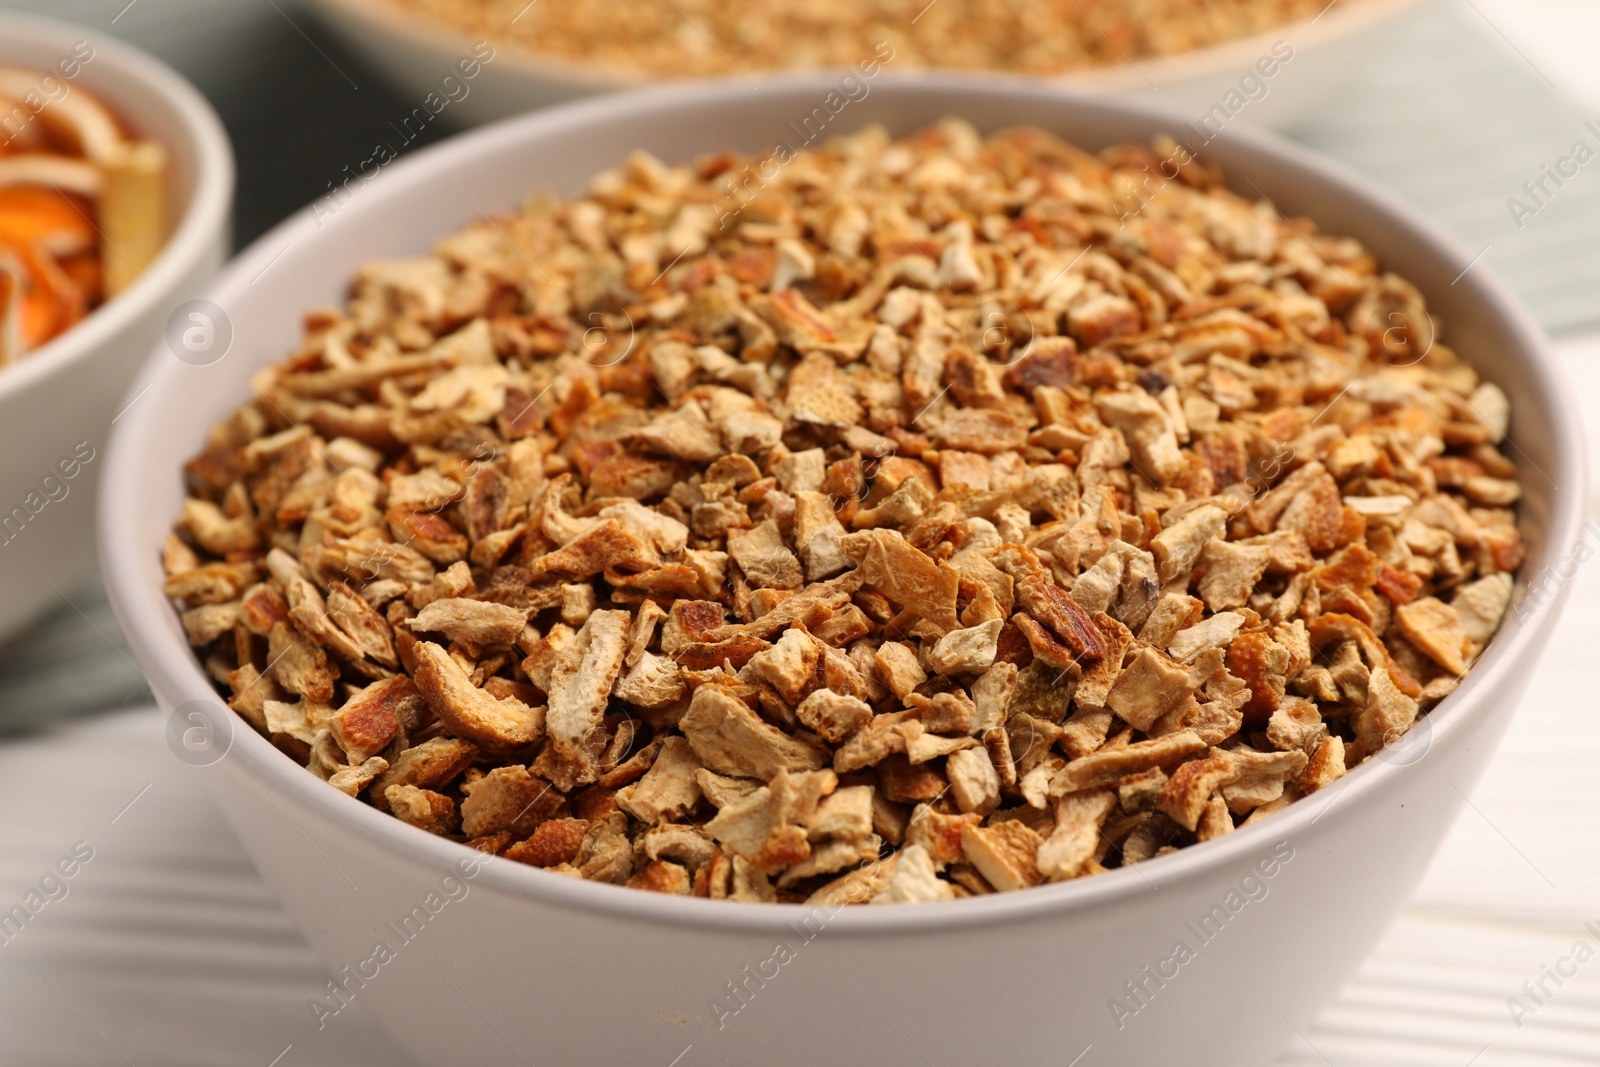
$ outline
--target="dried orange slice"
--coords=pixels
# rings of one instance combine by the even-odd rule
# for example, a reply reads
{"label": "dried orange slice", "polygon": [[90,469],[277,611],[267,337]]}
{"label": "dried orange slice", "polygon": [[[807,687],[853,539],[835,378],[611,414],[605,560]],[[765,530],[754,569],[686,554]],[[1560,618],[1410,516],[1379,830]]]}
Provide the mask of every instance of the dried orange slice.
{"label": "dried orange slice", "polygon": [[112,159],[100,161],[104,184],[100,202],[100,221],[104,245],[103,256],[107,297],[115,296],[141,277],[143,271],[158,255],[166,237],[165,205],[167,161],[165,150],[155,142],[127,142]]}
{"label": "dried orange slice", "polygon": [[45,186],[93,199],[100,197],[105,181],[101,168],[71,157],[42,152],[0,157],[0,191],[15,186]]}
{"label": "dried orange slice", "polygon": [[8,188],[0,187],[0,246],[37,246],[51,255],[65,256],[94,247],[97,237],[89,215],[67,193],[56,188],[33,186],[19,186]]}
{"label": "dried orange slice", "polygon": [[86,91],[74,85],[48,93],[49,78],[40,72],[0,66],[0,114],[24,117],[14,128],[8,124],[0,153],[0,366],[52,339],[84,317],[95,304],[135,283],[159,252],[166,238],[167,156],[161,144],[129,140],[114,114]]}
{"label": "dried orange slice", "polygon": [[7,361],[55,337],[82,318],[88,310],[86,294],[50,256],[25,247],[0,247],[0,273],[9,279],[0,295],[8,305],[0,314],[4,327],[0,332],[0,357]]}
{"label": "dried orange slice", "polygon": [[24,102],[37,121],[80,154],[92,161],[99,162],[112,158],[124,141],[119,123],[109,110],[82,89],[72,88],[64,95],[53,100],[43,97],[41,87],[45,76],[37,72],[11,67],[0,67],[0,94]]}

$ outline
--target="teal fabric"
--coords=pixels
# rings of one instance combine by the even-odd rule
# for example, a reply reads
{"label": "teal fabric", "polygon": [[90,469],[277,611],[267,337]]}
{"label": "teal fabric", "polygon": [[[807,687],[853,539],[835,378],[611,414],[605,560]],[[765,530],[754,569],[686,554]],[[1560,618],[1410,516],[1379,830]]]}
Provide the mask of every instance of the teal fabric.
{"label": "teal fabric", "polygon": [[[1560,187],[1546,177],[1542,207],[1522,186],[1541,179],[1543,166],[1555,167],[1580,139],[1600,154],[1600,112],[1589,113],[1567,98],[1468,4],[1436,4],[1407,22],[1375,54],[1368,69],[1290,135],[1391,188],[1454,232],[1475,254],[1487,248],[1482,260],[1510,283],[1552,334],[1600,324],[1600,157],[1582,167]],[[1507,204],[1514,196],[1537,212],[1518,221]]]}

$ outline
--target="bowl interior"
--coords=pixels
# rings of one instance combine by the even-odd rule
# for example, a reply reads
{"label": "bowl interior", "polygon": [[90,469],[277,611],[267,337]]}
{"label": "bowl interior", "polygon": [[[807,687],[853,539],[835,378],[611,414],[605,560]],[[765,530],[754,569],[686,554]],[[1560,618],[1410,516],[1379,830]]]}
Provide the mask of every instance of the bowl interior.
{"label": "bowl interior", "polygon": [[[160,591],[159,548],[183,499],[179,466],[199,448],[209,427],[247,398],[250,373],[292,350],[304,310],[340,301],[350,275],[365,260],[416,254],[474,217],[511,208],[533,189],[575,194],[596,173],[641,148],[671,162],[729,147],[762,154],[780,143],[802,147],[799,123],[837,86],[834,75],[768,78],[758,92],[737,83],[700,83],[594,100],[492,126],[418,154],[354,188],[337,212],[302,213],[262,239],[230,267],[209,297],[227,311],[235,338],[222,361],[202,368],[182,364],[162,350],[152,357],[149,393],[116,430],[103,494],[102,553],[118,615],[157,693],[168,703],[215,698]],[[1512,451],[1526,485],[1521,518],[1530,549],[1524,576],[1543,571],[1574,542],[1580,520],[1582,476],[1576,419],[1536,326],[1484,267],[1405,205],[1313,156],[1266,135],[1231,129],[1203,152],[1226,168],[1238,192],[1271,200],[1284,213],[1314,218],[1323,230],[1361,238],[1389,268],[1417,283],[1447,327],[1445,338],[1486,377],[1502,385],[1513,403]],[[1008,79],[930,75],[872,82],[871,93],[830,118],[826,136],[880,122],[899,134],[955,114],[986,130],[1025,124],[1043,127],[1090,149],[1180,130],[1178,119],[1165,112]],[[449,845],[336,795],[247,731],[236,755],[296,792],[320,813],[417,853]],[[1514,627],[1502,633],[1462,688],[1444,705],[1435,743],[1445,742],[1452,707],[1465,709],[1483,674],[1512,668],[1530,640]],[[1233,857],[1256,840],[1253,828],[1161,860],[1172,872]],[[1281,835],[1321,803],[1321,794],[1273,817]],[[1057,900],[1060,892],[1095,893],[1094,887],[1071,884],[1004,896]],[[1350,778],[1373,781],[1406,769],[1368,764]],[[959,902],[970,908],[1034,905],[986,900]],[[537,879],[523,877],[517,887],[532,893]]]}

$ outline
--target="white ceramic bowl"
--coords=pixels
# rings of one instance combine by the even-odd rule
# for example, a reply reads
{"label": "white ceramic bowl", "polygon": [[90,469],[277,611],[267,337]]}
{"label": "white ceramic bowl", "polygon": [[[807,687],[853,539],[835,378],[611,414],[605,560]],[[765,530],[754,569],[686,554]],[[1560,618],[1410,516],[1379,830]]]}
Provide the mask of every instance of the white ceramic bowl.
{"label": "white ceramic bowl", "polygon": [[170,68],[100,32],[55,21],[0,13],[0,64],[49,71],[84,40],[94,52],[68,86],[97,94],[141,135],[161,141],[170,157],[173,230],[163,250],[140,280],[65,333],[0,372],[0,640],[11,635],[81,581],[94,565],[94,498],[104,464],[104,444],[134,376],[174,309],[207,284],[226,254],[234,180],[231,146],[218,117],[198,92]]}
{"label": "white ceramic bowl", "polygon": [[[236,351],[212,367],[188,367],[157,351],[148,394],[116,428],[103,495],[102,555],[116,612],[178,738],[186,729],[218,801],[265,876],[355,1004],[371,1012],[425,1064],[653,1065],[852,1064],[986,1063],[1220,1067],[1260,1064],[1302,1028],[1364,956],[1410,892],[1509,719],[1562,598],[1548,590],[1503,630],[1467,680],[1400,747],[1286,811],[1216,841],[1087,880],[950,903],[839,912],[675,898],[568,879],[507,861],[472,867],[476,852],[414,829],[330,789],[247,728],[233,730],[162,595],[158,548],[183,500],[178,466],[200,446],[207,428],[247,398],[250,373],[294,348],[302,310],[339,299],[358,264],[373,257],[415,254],[485,210],[509,209],[536,185],[569,194],[638,147],[673,161],[720,148],[759,149],[832,83],[827,76],[771,78],[760,93],[734,92],[724,83],[689,84],[574,104],[467,134],[394,165],[322,226],[305,212],[264,237],[232,265],[209,295],[232,316]],[[1211,153],[1243,191],[1258,189],[1284,209],[1365,241],[1388,266],[1416,282],[1448,325],[1451,344],[1511,396],[1515,455],[1524,466],[1527,576],[1546,584],[1578,540],[1584,480],[1577,416],[1538,329],[1500,283],[1441,232],[1365,181],[1268,135],[1244,133],[1219,140]],[[878,121],[902,133],[955,113],[985,128],[1034,123],[1089,147],[1150,137],[1173,120],[1142,105],[1072,95],[1031,83],[932,76],[880,86],[840,127]],[[397,928],[428,896],[415,936],[403,942]],[[1180,940],[1195,958],[1168,964]],[[1112,998],[1139,1010],[1118,1022]],[[1125,983],[1147,989],[1141,1006]],[[380,940],[395,958],[376,960]]]}
{"label": "white ceramic bowl", "polygon": [[[1185,53],[1076,73],[1049,80],[1087,92],[1137,96],[1174,107],[1194,123],[1238,87],[1242,76],[1280,41],[1293,48],[1293,59],[1264,84],[1266,91],[1236,111],[1243,121],[1281,130],[1299,120],[1356,74],[1377,45],[1426,0],[1334,0],[1320,16],[1291,23],[1268,32]],[[430,93],[441,95],[441,80],[462,58],[472,55],[476,40],[463,30],[412,15],[388,0],[305,0],[330,28],[410,100],[421,105]],[[448,104],[444,114],[463,123],[480,123],[582,96],[645,85],[658,79],[646,74],[614,71],[556,55],[543,55],[496,41],[496,55],[466,87],[467,95]],[[750,76],[759,85],[774,75],[751,71]],[[871,52],[871,42],[863,43],[863,58]]]}

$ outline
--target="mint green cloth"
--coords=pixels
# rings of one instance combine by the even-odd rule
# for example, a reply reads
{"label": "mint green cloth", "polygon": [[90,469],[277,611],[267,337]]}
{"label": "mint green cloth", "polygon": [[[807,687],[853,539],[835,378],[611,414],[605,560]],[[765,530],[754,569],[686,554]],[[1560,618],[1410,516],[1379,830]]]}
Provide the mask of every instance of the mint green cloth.
{"label": "mint green cloth", "polygon": [[1556,334],[1600,324],[1600,157],[1582,168],[1561,189],[1546,178],[1549,198],[1519,229],[1508,202],[1513,196],[1537,208],[1522,184],[1540,179],[1542,166],[1555,167],[1580,139],[1600,153],[1600,118],[1567,99],[1468,5],[1437,4],[1405,23],[1379,49],[1362,75],[1291,134],[1308,146],[1332,156],[1394,190],[1455,233],[1475,254],[1488,247],[1483,260],[1515,288],[1547,329]]}

